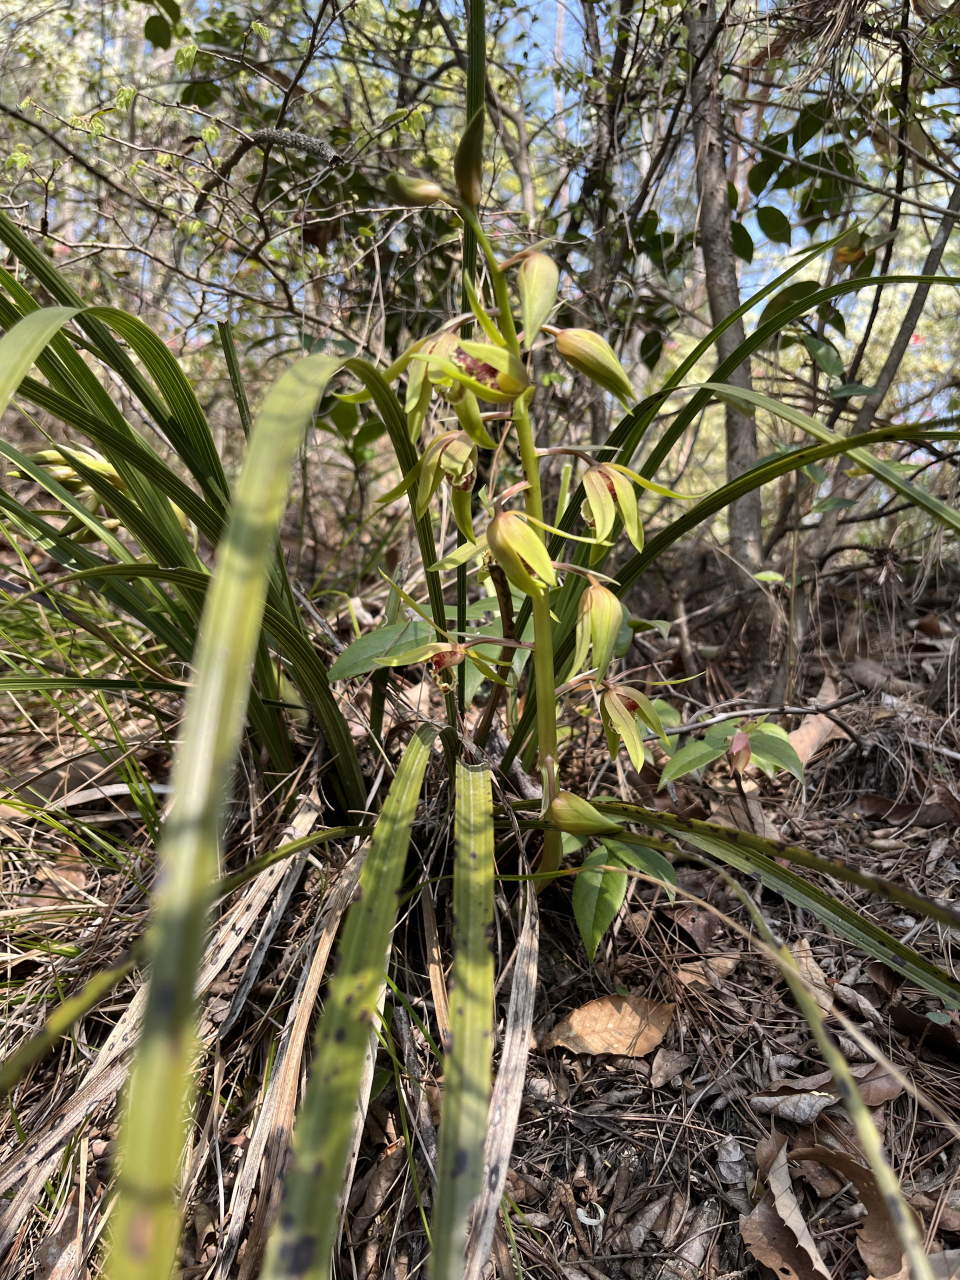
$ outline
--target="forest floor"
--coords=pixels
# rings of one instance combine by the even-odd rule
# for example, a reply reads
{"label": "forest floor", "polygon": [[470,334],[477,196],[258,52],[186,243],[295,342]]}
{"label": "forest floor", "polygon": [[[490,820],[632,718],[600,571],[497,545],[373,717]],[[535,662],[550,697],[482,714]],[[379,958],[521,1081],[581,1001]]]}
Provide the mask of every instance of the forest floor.
{"label": "forest floor", "polygon": [[[520,1114],[502,1214],[484,1276],[603,1280],[724,1280],[772,1272],[788,1280],[896,1275],[900,1252],[836,1085],[775,964],[750,941],[750,919],[728,880],[681,845],[673,857],[679,893],[636,883],[591,965],[573,921],[570,880],[545,890],[539,901],[539,975]],[[127,964],[112,988],[13,1089],[0,1134],[2,1274],[48,1280],[96,1274],[114,1200],[111,1173],[117,1108],[142,1007],[144,973],[125,958],[146,925],[156,831],[131,801],[130,759],[163,809],[178,705],[111,707],[80,694],[69,709],[25,697],[2,730],[3,786],[4,1058],[96,972]],[[790,695],[801,707],[854,695],[832,720],[785,716],[786,728],[807,733],[806,785],[747,774],[740,792],[721,768],[660,793],[625,761],[609,769],[599,724],[574,725],[563,766],[570,783],[805,846],[949,904],[960,880],[960,737],[956,688],[959,621],[953,589],[886,610],[876,571],[832,589],[838,623],[803,641]],[[200,978],[199,1104],[181,1187],[187,1223],[179,1266],[184,1277],[255,1277],[275,1210],[291,1125],[302,1093],[313,1021],[340,920],[352,895],[363,847],[358,839],[301,850],[220,899]],[[777,940],[791,948],[858,1080],[943,1277],[955,1273],[960,1224],[960,1023],[925,991],[845,941],[809,912],[739,874]],[[410,887],[393,947],[389,1051],[380,1049],[348,1198],[338,1266],[343,1280],[406,1280],[424,1267],[442,1073],[442,976],[450,948],[448,885],[439,876],[450,829],[441,764],[437,764],[415,834]],[[267,787],[249,755],[242,760],[223,867],[233,873],[258,855],[324,825],[326,759],[304,728],[298,772]],[[800,873],[953,974],[960,934],[828,877]],[[506,878],[497,890],[497,1010],[502,1034],[517,968],[516,887]],[[711,656],[700,700],[735,709],[739,659],[693,631]],[[667,673],[683,666],[677,627],[668,639],[643,632],[646,659]],[[432,708],[430,688],[401,676],[410,714]],[[848,625],[872,590],[871,623]],[[352,701],[359,738],[365,704]],[[393,747],[408,733],[397,713]]]}

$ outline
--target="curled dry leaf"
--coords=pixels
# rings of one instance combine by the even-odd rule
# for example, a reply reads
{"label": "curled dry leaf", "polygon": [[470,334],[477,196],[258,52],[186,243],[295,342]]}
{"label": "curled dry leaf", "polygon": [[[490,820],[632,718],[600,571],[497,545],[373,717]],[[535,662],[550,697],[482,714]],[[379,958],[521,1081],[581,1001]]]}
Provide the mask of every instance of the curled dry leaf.
{"label": "curled dry leaf", "polygon": [[745,1245],[756,1258],[784,1280],[813,1280],[816,1276],[831,1280],[831,1274],[818,1250],[801,1211],[793,1189],[784,1149],[787,1137],[774,1134],[772,1138],[757,1144],[757,1163],[765,1174],[768,1190],[749,1216],[741,1217],[740,1228]]}
{"label": "curled dry leaf", "polygon": [[660,1047],[655,1056],[651,1066],[650,1085],[654,1088],[661,1088],[670,1081],[692,1066],[694,1061],[691,1055],[666,1049]]}
{"label": "curled dry leaf", "polygon": [[673,920],[690,935],[700,952],[706,951],[719,926],[717,918],[710,910],[695,903],[688,903],[676,908],[671,912]]}
{"label": "curled dry leaf", "polygon": [[721,1181],[729,1185],[743,1185],[750,1171],[740,1144],[733,1136],[729,1135],[720,1145],[717,1152],[717,1171]]}
{"label": "curled dry leaf", "polygon": [[544,1050],[561,1046],[575,1053],[594,1054],[612,1054],[631,1057],[644,1057],[660,1044],[672,1018],[675,1007],[674,1003],[658,1003],[639,996],[611,995],[595,1000],[567,1015],[542,1039],[540,1047]]}
{"label": "curled dry leaf", "polygon": [[960,1192],[955,1188],[942,1198],[940,1193],[929,1194],[919,1193],[908,1196],[908,1203],[931,1221],[935,1220],[941,1229],[951,1231],[960,1231]]}
{"label": "curled dry leaf", "polygon": [[676,972],[677,979],[685,986],[717,987],[722,979],[729,977],[739,962],[739,952],[724,955],[720,954],[706,957],[703,960],[680,966]]}
{"label": "curled dry leaf", "polygon": [[[799,727],[789,734],[789,739],[803,766],[826,744],[835,739],[846,739],[848,735],[844,730],[826,715],[814,714],[803,717]],[[816,697],[816,702],[821,705],[827,705],[836,701],[839,695],[839,686],[830,676],[826,676]]]}
{"label": "curled dry leaf", "polygon": [[895,1276],[902,1268],[902,1254],[899,1238],[887,1211],[886,1203],[880,1191],[872,1170],[862,1165],[850,1155],[819,1145],[814,1147],[794,1149],[790,1156],[792,1160],[815,1161],[834,1169],[857,1188],[859,1197],[867,1211],[867,1215],[858,1226],[856,1236],[858,1251],[870,1274],[878,1280]]}
{"label": "curled dry leaf", "polygon": [[[824,1109],[838,1101],[840,1092],[828,1070],[812,1076],[772,1082],[769,1090],[752,1096],[749,1103],[757,1114],[767,1114],[801,1124],[811,1123]],[[904,1089],[881,1063],[868,1062],[851,1064],[850,1069],[857,1082],[864,1101],[868,1107],[875,1108],[899,1096]]]}
{"label": "curled dry leaf", "polygon": [[813,955],[809,939],[803,938],[790,949],[801,975],[807,982],[809,988],[821,1010],[826,1013],[833,1012],[833,1000],[825,974]]}

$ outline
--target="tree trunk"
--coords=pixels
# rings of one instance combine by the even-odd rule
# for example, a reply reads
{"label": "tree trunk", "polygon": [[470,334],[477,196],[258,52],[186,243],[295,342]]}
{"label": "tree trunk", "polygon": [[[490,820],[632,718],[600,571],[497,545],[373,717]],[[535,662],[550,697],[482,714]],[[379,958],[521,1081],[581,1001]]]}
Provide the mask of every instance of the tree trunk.
{"label": "tree trunk", "polygon": [[[741,305],[733,245],[722,129],[716,37],[717,18],[714,0],[687,7],[684,19],[689,32],[688,48],[692,65],[691,99],[699,202],[699,240],[702,249],[711,319],[715,327]],[[729,510],[730,550],[734,559],[749,572],[756,572],[763,563],[760,492],[755,491],[733,503]],[[757,462],[757,437],[754,419],[729,406],[726,410],[726,479],[731,482]],[[726,359],[745,338],[743,322],[739,319],[725,330],[716,343],[720,360]],[[744,362],[727,379],[732,385],[749,390],[752,386],[749,362]]]}

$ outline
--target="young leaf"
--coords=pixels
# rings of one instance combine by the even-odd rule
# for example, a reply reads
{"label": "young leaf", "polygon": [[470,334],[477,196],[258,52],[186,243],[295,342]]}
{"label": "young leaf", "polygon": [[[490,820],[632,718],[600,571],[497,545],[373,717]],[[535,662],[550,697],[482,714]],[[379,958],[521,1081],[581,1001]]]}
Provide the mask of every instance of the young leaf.
{"label": "young leaf", "polygon": [[802,763],[786,732],[778,726],[764,722],[748,732],[754,762],[767,771],[771,769],[788,771],[802,783],[804,779]]}
{"label": "young leaf", "polygon": [[628,878],[623,871],[601,870],[605,866],[623,866],[619,857],[606,849],[599,849],[588,855],[574,885],[573,898],[574,913],[590,962],[594,960],[600,941],[622,906],[626,894]]}
{"label": "young leaf", "polygon": [[628,844],[621,840],[612,840],[608,838],[602,838],[603,845],[621,861],[628,866],[661,880],[668,886],[668,895],[672,901],[675,896],[673,892],[677,882],[675,869],[666,857],[658,850],[639,844]]}
{"label": "young leaf", "polygon": [[680,749],[672,758],[663,771],[658,789],[662,789],[668,783],[696,769],[702,769],[721,757],[725,751],[725,747],[716,745],[707,741],[695,741]]}

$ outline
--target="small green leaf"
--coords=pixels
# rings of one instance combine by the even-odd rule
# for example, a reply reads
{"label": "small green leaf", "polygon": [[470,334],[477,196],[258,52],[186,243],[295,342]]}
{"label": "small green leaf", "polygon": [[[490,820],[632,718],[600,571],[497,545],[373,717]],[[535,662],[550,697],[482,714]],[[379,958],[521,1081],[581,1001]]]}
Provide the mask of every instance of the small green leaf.
{"label": "small green leaf", "polygon": [[948,1012],[941,1010],[934,1010],[926,1013],[926,1018],[933,1023],[942,1026],[950,1025],[953,1020]]}
{"label": "small green leaf", "polygon": [[425,622],[417,620],[392,624],[378,628],[361,637],[340,654],[328,671],[329,681],[352,679],[375,669],[378,659],[400,642],[406,647],[425,644],[434,638],[434,629]]}
{"label": "small green leaf", "polygon": [[804,779],[802,762],[784,730],[778,726],[764,722],[748,732],[753,760],[757,764],[762,768],[772,767],[777,770],[784,770],[790,773],[802,783]]}
{"label": "small green leaf", "polygon": [[747,228],[741,222],[732,222],[731,227],[734,254],[739,258],[748,263],[752,263],[754,251],[753,241]]}
{"label": "small green leaf", "polygon": [[722,756],[726,749],[705,741],[695,741],[682,748],[673,756],[662,773],[658,789],[662,789],[668,783],[694,770],[704,768]]}
{"label": "small green leaf", "polygon": [[636,618],[630,618],[629,623],[632,630],[636,632],[641,632],[649,630],[657,630],[665,640],[667,638],[672,626],[672,621],[663,619],[657,619],[651,620]]}
{"label": "small green leaf", "polygon": [[620,841],[605,838],[601,841],[607,849],[626,865],[663,881],[668,887],[668,893],[672,902],[675,896],[673,892],[677,882],[675,869],[666,857],[658,850],[641,845],[630,844]]}
{"label": "small green leaf", "polygon": [[856,505],[856,500],[837,496],[828,496],[813,506],[812,513],[824,513],[833,510],[845,509]]}
{"label": "small green leaf", "polygon": [[785,580],[784,575],[776,571],[770,570],[764,570],[752,575],[755,581],[767,583],[783,583]]}
{"label": "small green leaf", "polygon": [[174,60],[176,70],[183,75],[192,69],[198,50],[197,44],[190,43],[182,46],[176,51]]}
{"label": "small green leaf", "polygon": [[262,41],[267,42],[270,36],[269,29],[262,23],[254,20],[251,24],[251,29]]}
{"label": "small green leaf", "polygon": [[783,212],[774,206],[764,206],[757,209],[756,214],[758,225],[763,234],[771,241],[788,245],[791,243],[791,229],[789,220]]}
{"label": "small green leaf", "polygon": [[845,371],[843,359],[833,344],[823,339],[810,335],[804,335],[803,343],[809,353],[819,367],[831,378],[842,378]]}
{"label": "small green leaf", "polygon": [[615,918],[625,898],[628,877],[621,871],[599,870],[604,866],[622,866],[620,858],[604,849],[593,851],[584,861],[583,868],[577,876],[573,893],[574,914],[590,961],[594,960],[601,938]]}
{"label": "small green leaf", "polygon": [[146,20],[143,30],[145,38],[156,48],[165,50],[169,49],[171,42],[171,31],[170,26],[166,20],[158,14],[154,14]]}
{"label": "small green leaf", "polygon": [[830,389],[830,396],[835,399],[839,399],[862,395],[871,395],[877,391],[877,387],[857,382],[837,386]]}

